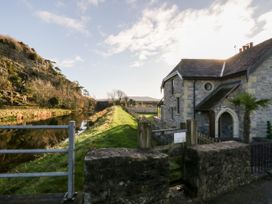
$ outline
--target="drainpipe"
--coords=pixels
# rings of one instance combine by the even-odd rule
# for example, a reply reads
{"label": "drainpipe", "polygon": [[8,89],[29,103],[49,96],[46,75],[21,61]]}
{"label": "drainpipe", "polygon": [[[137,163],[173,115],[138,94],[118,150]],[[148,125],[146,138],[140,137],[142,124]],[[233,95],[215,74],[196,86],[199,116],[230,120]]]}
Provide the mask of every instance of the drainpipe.
{"label": "drainpipe", "polygon": [[195,121],[195,113],[196,99],[195,89],[196,85],[196,80],[194,80],[193,83],[193,118]]}

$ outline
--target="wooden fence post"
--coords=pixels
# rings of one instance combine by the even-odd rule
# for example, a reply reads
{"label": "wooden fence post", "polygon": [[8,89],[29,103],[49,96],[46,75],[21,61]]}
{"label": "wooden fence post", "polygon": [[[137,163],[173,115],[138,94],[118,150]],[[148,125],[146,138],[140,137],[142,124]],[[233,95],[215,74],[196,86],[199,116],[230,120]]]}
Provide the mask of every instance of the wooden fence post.
{"label": "wooden fence post", "polygon": [[188,146],[193,145],[198,143],[197,134],[197,129],[196,131],[197,124],[195,120],[187,120],[186,123],[186,130],[187,128],[186,135],[186,143]]}
{"label": "wooden fence post", "polygon": [[139,120],[138,123],[138,147],[142,149],[146,149],[151,148],[151,135],[152,133],[151,126],[148,121],[144,120]]}

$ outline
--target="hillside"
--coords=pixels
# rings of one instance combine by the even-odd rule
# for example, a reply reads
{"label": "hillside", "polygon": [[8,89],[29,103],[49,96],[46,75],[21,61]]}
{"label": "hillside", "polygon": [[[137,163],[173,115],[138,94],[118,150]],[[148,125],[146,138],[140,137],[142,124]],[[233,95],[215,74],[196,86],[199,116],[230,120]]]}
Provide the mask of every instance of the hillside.
{"label": "hillside", "polygon": [[56,67],[52,61],[43,58],[32,48],[25,44],[7,36],[0,35],[0,88],[1,86],[0,95],[0,106],[28,106],[53,107],[57,107],[73,109],[78,108],[83,109],[88,109],[93,106],[94,100],[89,97],[81,95],[84,90],[77,82],[72,82],[63,75],[58,67]]}

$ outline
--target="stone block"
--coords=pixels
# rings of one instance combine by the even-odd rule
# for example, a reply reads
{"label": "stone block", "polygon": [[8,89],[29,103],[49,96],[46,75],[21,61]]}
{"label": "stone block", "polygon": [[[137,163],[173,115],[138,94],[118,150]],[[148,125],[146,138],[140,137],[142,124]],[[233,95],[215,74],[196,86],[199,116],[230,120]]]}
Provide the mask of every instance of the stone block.
{"label": "stone block", "polygon": [[94,204],[99,203],[138,204],[160,203],[167,197],[168,189],[169,169],[168,156],[159,152],[143,150],[119,148],[110,148],[108,149],[96,149],[89,151],[85,158],[85,167],[84,203],[87,204],[91,203]]}
{"label": "stone block", "polygon": [[217,196],[222,193],[232,190],[241,185],[249,183],[252,179],[250,165],[250,150],[248,145],[241,143],[233,141],[226,142],[204,145],[196,145],[188,148],[186,154],[185,164],[184,169],[184,178],[187,183],[192,191],[193,194],[199,198],[205,200],[213,198]]}

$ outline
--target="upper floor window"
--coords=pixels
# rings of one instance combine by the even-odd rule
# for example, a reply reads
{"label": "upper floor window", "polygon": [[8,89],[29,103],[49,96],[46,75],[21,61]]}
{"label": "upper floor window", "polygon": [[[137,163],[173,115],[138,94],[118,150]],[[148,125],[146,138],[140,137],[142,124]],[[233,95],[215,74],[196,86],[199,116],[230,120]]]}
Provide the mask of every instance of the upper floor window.
{"label": "upper floor window", "polygon": [[172,79],[171,82],[171,93],[174,94],[174,79]]}
{"label": "upper floor window", "polygon": [[207,91],[211,91],[213,88],[213,84],[210,82],[206,82],[204,85],[204,89]]}

